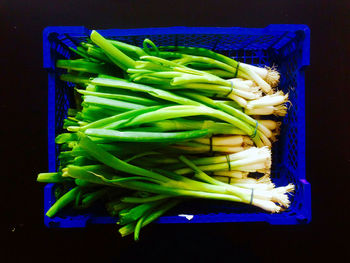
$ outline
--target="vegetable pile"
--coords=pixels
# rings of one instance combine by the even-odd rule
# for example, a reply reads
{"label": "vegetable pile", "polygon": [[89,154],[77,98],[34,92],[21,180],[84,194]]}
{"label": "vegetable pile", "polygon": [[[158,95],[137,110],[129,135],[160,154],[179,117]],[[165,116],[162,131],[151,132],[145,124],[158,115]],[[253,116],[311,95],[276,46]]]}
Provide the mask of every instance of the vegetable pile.
{"label": "vegetable pile", "polygon": [[56,143],[60,145],[59,168],[56,173],[40,173],[37,178],[38,182],[62,184],[66,190],[45,214],[51,218],[69,207],[75,209],[84,209],[103,203],[110,215],[115,216],[122,237],[133,233],[136,241],[139,237],[140,229],[182,202],[195,198],[223,200],[242,203],[273,213],[282,211],[290,205],[289,195],[295,189],[293,184],[277,187],[270,180],[271,166],[271,146],[277,139],[280,131],[281,119],[287,112],[288,95],[277,89],[280,75],[275,68],[264,68],[242,63],[213,51],[202,48],[178,46],[156,46],[150,39],[145,39],[142,48],[118,41],[105,38],[93,30],[89,38],[72,51],[76,54],[75,59],[57,60],[57,67],[68,70],[60,78],[75,85],[76,107],[68,109],[68,116],[64,123],[65,132],[56,136]]}

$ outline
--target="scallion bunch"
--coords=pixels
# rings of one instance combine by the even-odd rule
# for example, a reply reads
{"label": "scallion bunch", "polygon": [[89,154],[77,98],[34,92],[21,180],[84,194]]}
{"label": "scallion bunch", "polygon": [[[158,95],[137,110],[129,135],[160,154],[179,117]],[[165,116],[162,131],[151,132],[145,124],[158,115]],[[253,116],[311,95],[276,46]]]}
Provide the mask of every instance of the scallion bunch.
{"label": "scallion bunch", "polygon": [[64,185],[68,189],[47,212],[46,216],[53,217],[68,205],[82,210],[102,202],[111,215],[118,217],[117,222],[121,225],[120,232],[123,236],[134,233],[135,240],[139,238],[140,229],[182,202],[195,198],[222,200],[244,203],[272,213],[281,211],[291,205],[288,196],[295,189],[292,184],[277,188],[270,179],[271,167],[271,147],[279,135],[281,122],[268,117],[272,115],[282,117],[287,111],[288,95],[277,90],[279,75],[275,68],[263,68],[238,62],[233,59],[206,49],[193,47],[165,46],[158,47],[149,39],[144,39],[143,48],[102,37],[97,31],[92,31],[90,38],[72,50],[76,55],[75,59],[58,60],[56,66],[68,70],[60,79],[76,84],[74,91],[77,106],[68,110],[68,116],[64,122],[65,132],[57,135],[56,143],[60,145],[59,168],[56,173],[42,173],[38,175],[37,181]]}

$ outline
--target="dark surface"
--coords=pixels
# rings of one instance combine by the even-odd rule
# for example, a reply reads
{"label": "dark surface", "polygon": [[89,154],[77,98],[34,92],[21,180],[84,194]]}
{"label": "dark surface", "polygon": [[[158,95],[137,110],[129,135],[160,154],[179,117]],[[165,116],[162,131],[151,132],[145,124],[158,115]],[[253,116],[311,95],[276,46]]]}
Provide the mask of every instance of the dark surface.
{"label": "dark surface", "polygon": [[[5,169],[2,174],[2,230],[6,246],[1,256],[3,262],[122,262],[154,260],[170,261],[249,262],[304,262],[346,259],[347,232],[349,165],[349,93],[349,23],[350,1],[273,1],[172,1],[168,3],[159,1],[48,1],[2,1],[0,3],[1,91],[1,167]],[[263,27],[274,23],[307,24],[311,29],[311,65],[306,73],[307,177],[312,187],[312,200],[313,218],[311,224],[298,226],[271,226],[263,224],[218,224],[152,225],[143,230],[140,242],[136,243],[131,238],[121,238],[114,225],[92,226],[86,229],[47,229],[43,224],[43,185],[35,182],[36,174],[47,170],[47,83],[46,74],[42,67],[42,31],[45,26],[82,25],[92,28],[128,28],[166,26],[224,26]]]}

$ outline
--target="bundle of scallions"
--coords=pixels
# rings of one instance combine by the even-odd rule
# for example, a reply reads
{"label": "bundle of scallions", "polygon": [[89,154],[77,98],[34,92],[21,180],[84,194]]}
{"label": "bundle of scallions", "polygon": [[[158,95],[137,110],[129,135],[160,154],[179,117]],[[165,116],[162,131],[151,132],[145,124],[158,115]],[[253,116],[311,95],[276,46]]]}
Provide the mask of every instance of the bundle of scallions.
{"label": "bundle of scallions", "polygon": [[182,202],[195,198],[222,200],[238,202],[257,207],[269,213],[279,212],[291,205],[288,196],[295,189],[293,184],[276,188],[270,179],[271,165],[271,147],[278,137],[281,123],[270,116],[285,116],[287,109],[288,95],[277,89],[279,74],[275,68],[264,68],[242,63],[218,53],[202,48],[178,46],[156,46],[150,39],[145,39],[142,48],[122,42],[105,38],[93,30],[89,38],[72,51],[76,56],[72,59],[57,61],[57,68],[67,69],[60,79],[75,84],[76,107],[69,109],[63,127],[67,131],[56,136],[56,143],[60,144],[59,169],[54,173],[39,173],[37,181],[64,185],[67,191],[61,195],[47,212],[46,216],[53,217],[66,208],[85,209],[99,203],[105,204],[107,210],[121,226],[119,230],[122,236],[133,234],[136,241],[139,237],[140,229]]}

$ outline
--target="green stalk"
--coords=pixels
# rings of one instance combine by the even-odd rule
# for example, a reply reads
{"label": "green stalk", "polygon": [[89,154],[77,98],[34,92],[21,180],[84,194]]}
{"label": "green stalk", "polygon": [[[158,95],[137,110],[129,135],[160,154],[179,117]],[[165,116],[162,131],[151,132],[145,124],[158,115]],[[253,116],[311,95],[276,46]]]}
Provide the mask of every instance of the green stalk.
{"label": "green stalk", "polygon": [[147,99],[149,100],[158,102],[160,104],[164,103],[164,100],[152,97],[145,93],[141,93],[137,92],[127,89],[119,89],[114,87],[98,86],[91,84],[89,84],[86,88],[87,91],[102,93],[105,93],[119,95],[124,95],[133,97],[137,97]]}
{"label": "green stalk", "polygon": [[160,200],[167,199],[170,197],[166,195],[155,195],[150,197],[146,197],[140,198],[142,197],[124,197],[120,200],[123,202],[128,203],[144,203],[156,201]]}
{"label": "green stalk", "polygon": [[51,173],[39,173],[37,177],[37,182],[48,183],[59,183],[66,182],[67,180],[67,178],[62,177],[62,173],[58,172],[55,172]]}
{"label": "green stalk", "polygon": [[122,121],[126,121],[130,118],[134,116],[159,109],[165,106],[150,106],[145,108],[128,111],[117,115],[104,118],[88,124],[84,126],[80,127],[71,128],[72,131],[85,131],[86,129],[93,128],[100,128],[104,127],[107,128],[111,128],[112,124],[114,123],[118,123]]}
{"label": "green stalk", "polygon": [[106,205],[106,208],[108,212],[111,216],[118,216],[118,214],[121,210],[125,209],[129,209],[135,204],[125,203],[124,203],[119,200],[115,201],[108,202]]}
{"label": "green stalk", "polygon": [[91,80],[92,84],[100,86],[104,86],[125,89],[130,90],[138,92],[143,92],[147,93],[153,97],[162,99],[184,105],[199,105],[199,103],[194,101],[187,98],[182,97],[170,92],[164,90],[153,88],[149,86],[141,84],[129,82],[124,80],[119,79],[105,78],[95,78]]}
{"label": "green stalk", "polygon": [[93,203],[107,195],[110,191],[110,189],[108,188],[103,188],[91,193],[89,193],[83,196],[81,203],[81,207],[86,208],[91,206],[92,204]]}
{"label": "green stalk", "polygon": [[134,68],[135,62],[135,61],[126,55],[113,45],[96,31],[92,30],[90,37],[91,40],[97,45],[101,48],[103,49],[106,54],[112,61],[114,63],[118,66],[124,70],[126,70],[129,68]]}
{"label": "green stalk", "polygon": [[60,77],[61,80],[64,81],[80,84],[87,85],[89,83],[90,79],[89,77],[75,76],[77,75],[69,74],[62,74]]}
{"label": "green stalk", "polygon": [[195,177],[207,183],[217,185],[223,185],[222,183],[216,180],[209,176],[201,170],[192,162],[184,156],[183,155],[179,157],[180,162],[181,161],[192,169],[195,173]]}
{"label": "green stalk", "polygon": [[119,223],[122,225],[128,224],[141,218],[148,210],[153,209],[160,205],[160,204],[164,202],[164,200],[158,200],[156,201],[140,204],[130,210],[123,212],[122,210],[119,214],[120,220],[119,218]]}
{"label": "green stalk", "polygon": [[57,60],[56,65],[56,67],[65,69],[70,70],[85,72],[96,74],[113,74],[113,70],[110,66],[102,64],[99,64],[79,59],[75,60]]}
{"label": "green stalk", "polygon": [[95,105],[100,107],[104,107],[108,109],[117,110],[132,110],[145,108],[145,106],[138,104],[116,100],[99,97],[89,95],[85,95],[83,104],[91,105]]}
{"label": "green stalk", "polygon": [[115,40],[109,40],[109,42],[123,52],[128,55],[136,58],[140,58],[142,56],[148,55],[147,54],[143,49],[133,45]]}
{"label": "green stalk", "polygon": [[74,160],[73,164],[79,166],[92,165],[97,163],[87,158],[82,156],[77,156],[79,157],[75,157]]}
{"label": "green stalk", "polygon": [[103,53],[102,49],[99,48],[95,46],[91,47],[88,47],[86,52],[87,52],[88,55],[98,60],[103,61],[108,63],[112,63],[112,61]]}
{"label": "green stalk", "polygon": [[227,81],[213,75],[206,74],[205,76],[201,76],[188,74],[182,74],[182,76],[176,77],[169,83],[172,85],[182,85],[191,83],[218,84],[216,85],[230,86],[231,84]]}
{"label": "green stalk", "polygon": [[117,115],[123,112],[125,112],[125,110],[114,110],[107,108],[101,108],[103,107],[89,105],[88,107],[84,107],[82,112],[80,114],[81,119],[85,121],[80,121],[78,122],[79,126],[83,126],[87,125],[92,122],[112,116]]}
{"label": "green stalk", "polygon": [[71,141],[75,141],[79,138],[78,137],[76,133],[62,133],[57,136],[56,135],[55,142],[55,143],[60,144],[66,143]]}
{"label": "green stalk", "polygon": [[159,132],[161,133],[153,132],[137,132],[123,131],[119,131],[104,129],[88,129],[84,131],[86,135],[91,136],[102,138],[106,138],[114,141],[137,142],[175,142],[188,140],[203,137],[209,134],[209,130],[199,130],[179,132]]}
{"label": "green stalk", "polygon": [[227,64],[211,58],[199,56],[189,55],[184,55],[181,64],[184,65],[193,64],[191,63],[198,62],[207,65],[213,68],[218,68],[226,71],[233,72],[235,71],[235,68]]}
{"label": "green stalk", "polygon": [[[217,85],[218,84],[202,83],[189,83],[187,84],[183,84],[179,86],[172,86],[168,88],[173,89],[184,89],[184,88],[197,91],[196,92],[196,93],[204,91],[207,91],[212,93],[218,95],[218,93],[222,95],[222,96],[230,93],[231,91],[231,88],[227,86]],[[232,90],[233,93],[235,91],[233,90]]]}
{"label": "green stalk", "polygon": [[[241,130],[236,128],[230,124],[226,123],[221,123],[210,120],[198,121],[200,120],[194,120],[182,119],[178,118],[178,119],[158,121],[159,122],[150,123],[151,127],[157,128],[159,132],[160,131],[181,130],[207,129],[212,133],[210,134],[246,134]],[[146,126],[141,128],[147,128]]]}
{"label": "green stalk", "polygon": [[159,86],[160,85],[164,86],[170,85],[171,81],[170,79],[159,78],[146,75],[147,74],[137,73],[139,74],[134,74],[130,75],[130,79],[131,81],[149,85],[155,85]]}
{"label": "green stalk", "polygon": [[183,56],[183,54],[174,52],[164,51],[157,51],[159,52],[150,51],[149,54],[151,54],[153,56],[157,56],[164,59],[171,60],[181,59]]}
{"label": "green stalk", "polygon": [[139,240],[140,231],[145,220],[150,213],[151,212],[148,212],[137,221],[134,232],[134,240],[137,241]]}
{"label": "green stalk", "polygon": [[155,71],[168,71],[170,68],[167,66],[162,65],[158,64],[148,61],[136,61],[135,64],[135,69],[145,70],[154,72]]}
{"label": "green stalk", "polygon": [[154,152],[151,151],[147,152],[143,152],[139,154],[137,154],[123,161],[128,162],[130,162],[134,160],[145,156],[154,155],[159,155],[160,153],[153,151]]}
{"label": "green stalk", "polygon": [[123,237],[133,233],[134,231],[134,238],[136,241],[139,240],[139,236],[140,230],[143,226],[144,227],[157,219],[162,215],[175,206],[182,200],[174,199],[169,202],[163,204],[154,211],[151,212],[140,219],[137,223],[135,222],[126,225],[119,229],[119,231],[122,236]]}
{"label": "green stalk", "polygon": [[174,70],[180,68],[187,70],[188,73],[192,73],[196,72],[196,71],[179,64],[176,63],[169,60],[164,59],[159,57],[153,56],[143,56],[139,58],[144,61],[148,61],[168,68]]}
{"label": "green stalk", "polygon": [[205,106],[178,105],[172,106],[162,108],[155,111],[150,112],[138,115],[133,118],[129,121],[118,127],[126,127],[138,125],[147,123],[152,122],[164,120],[176,118],[203,115],[208,115],[214,111],[212,109]]}
{"label": "green stalk", "polygon": [[75,179],[74,181],[77,186],[84,187],[96,187],[96,184],[86,181],[82,179]]}
{"label": "green stalk", "polygon": [[92,96],[105,98],[117,100],[126,101],[147,106],[152,106],[157,105],[160,103],[159,102],[146,98],[141,97],[133,96],[118,94],[107,93],[97,92],[85,90],[77,89],[77,92],[84,95],[92,95]]}
{"label": "green stalk", "polygon": [[217,69],[206,69],[208,70],[203,70],[204,72],[217,76],[221,78],[228,79],[233,78],[235,75],[235,73],[226,71],[225,70]]}
{"label": "green stalk", "polygon": [[56,213],[75,200],[78,193],[80,192],[81,188],[78,186],[77,186],[66,193],[57,200],[50,208],[46,213],[46,217],[47,216],[51,218],[55,215],[56,215]]}
{"label": "green stalk", "polygon": [[150,211],[140,218],[136,224],[134,232],[134,240],[138,242],[141,228],[152,222],[169,210],[178,204],[179,200],[172,200],[171,202],[167,203],[164,204],[159,207],[156,208],[158,209],[153,209],[153,211]]}
{"label": "green stalk", "polygon": [[71,47],[69,47],[69,51],[70,50],[79,56],[88,60],[89,58],[89,57],[86,53],[85,49],[81,50],[75,49]]}
{"label": "green stalk", "polygon": [[160,72],[155,72],[145,73],[146,76],[149,76],[157,78],[161,78],[170,79],[178,77],[182,77],[184,74],[184,73],[172,71],[162,71]]}

